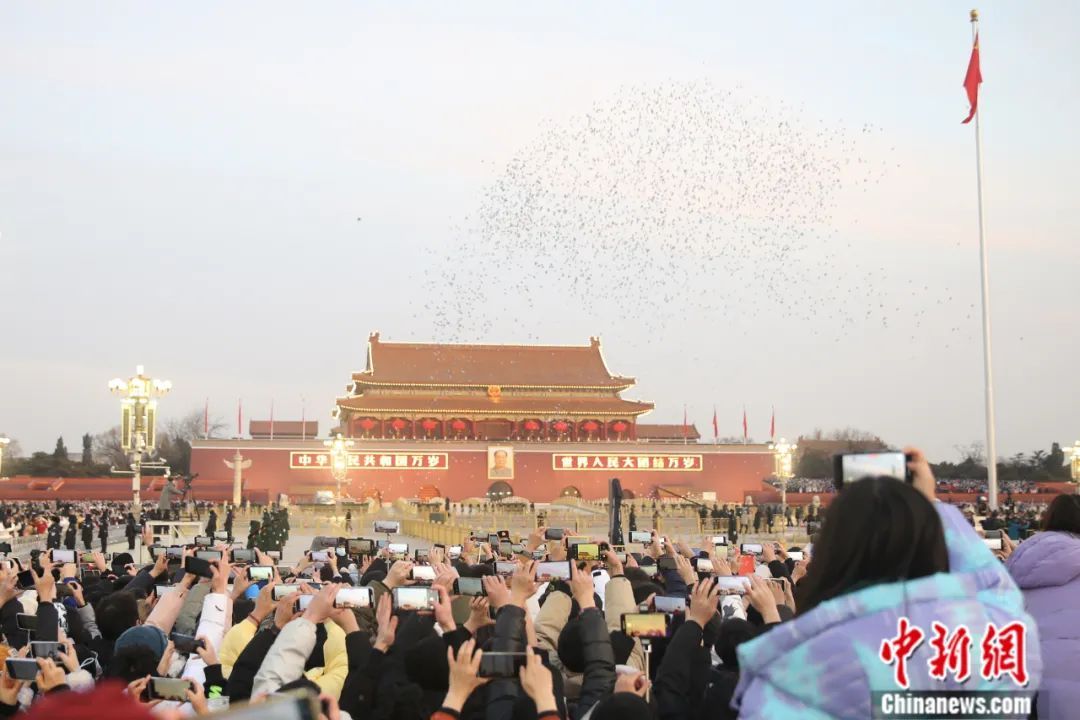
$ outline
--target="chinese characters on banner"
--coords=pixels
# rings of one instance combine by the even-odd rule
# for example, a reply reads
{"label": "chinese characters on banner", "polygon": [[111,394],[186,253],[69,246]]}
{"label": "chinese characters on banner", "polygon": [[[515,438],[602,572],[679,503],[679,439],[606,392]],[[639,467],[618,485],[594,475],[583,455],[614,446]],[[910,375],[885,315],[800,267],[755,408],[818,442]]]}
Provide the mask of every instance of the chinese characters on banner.
{"label": "chinese characters on banner", "polygon": [[[448,453],[369,452],[349,453],[349,468],[354,469],[399,470],[447,470],[449,465],[448,460]],[[290,455],[290,469],[329,469],[331,461],[329,452],[315,452],[293,451]]]}
{"label": "chinese characters on banner", "polygon": [[582,453],[554,453],[552,457],[553,469],[565,471],[608,470],[631,471],[700,472],[703,468],[703,455],[669,454],[628,454]]}
{"label": "chinese characters on banner", "polygon": [[[1025,654],[1025,642],[1026,628],[1021,622],[1015,621],[998,628],[992,623],[987,624],[980,643],[981,661],[979,666],[981,677],[986,680],[995,680],[1009,674],[1017,685],[1024,686],[1028,681]],[[930,677],[944,682],[951,673],[957,682],[965,682],[971,676],[971,655],[974,642],[967,626],[961,625],[950,634],[944,624],[934,621],[932,625],[933,636],[929,642],[933,653],[928,663]],[[894,665],[895,681],[900,688],[906,689],[910,686],[906,664],[926,637],[924,631],[910,623],[906,616],[898,619],[897,636],[883,641],[879,653],[880,660],[889,665]]]}

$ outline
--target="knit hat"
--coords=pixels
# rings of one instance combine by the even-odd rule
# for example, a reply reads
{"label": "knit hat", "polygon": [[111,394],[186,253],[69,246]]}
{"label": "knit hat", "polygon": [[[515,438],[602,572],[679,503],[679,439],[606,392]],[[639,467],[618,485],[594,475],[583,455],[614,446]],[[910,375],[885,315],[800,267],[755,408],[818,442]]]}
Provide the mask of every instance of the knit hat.
{"label": "knit hat", "polygon": [[96,720],[106,713],[111,720],[154,720],[155,716],[148,707],[141,704],[126,694],[126,686],[122,683],[109,681],[98,685],[90,692],[66,692],[45,694],[41,699],[33,703],[24,717],[28,720],[54,720],[61,717],[67,720]]}
{"label": "knit hat", "polygon": [[117,639],[114,646],[114,654],[127,647],[143,646],[149,648],[159,658],[163,655],[167,646],[167,639],[164,633],[155,626],[147,625],[139,625],[124,631]]}

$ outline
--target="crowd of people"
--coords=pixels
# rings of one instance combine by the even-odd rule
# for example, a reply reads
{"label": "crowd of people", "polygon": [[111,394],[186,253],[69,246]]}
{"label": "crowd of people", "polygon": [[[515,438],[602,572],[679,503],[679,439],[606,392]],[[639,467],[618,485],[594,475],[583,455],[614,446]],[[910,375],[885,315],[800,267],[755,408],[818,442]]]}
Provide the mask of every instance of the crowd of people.
{"label": "crowd of people", "polygon": [[[988,490],[988,482],[986,478],[973,478],[957,479],[952,478],[936,480],[936,489],[938,493],[948,493],[967,494],[978,493],[985,494]],[[831,494],[837,492],[833,478],[815,478],[795,477],[787,480],[786,489],[788,493]],[[999,483],[999,491],[1003,494],[1053,494],[1058,492],[1057,488],[1026,480],[1006,480]],[[765,482],[778,489],[781,485],[781,480],[771,477]]]}
{"label": "crowd of people", "polygon": [[[0,566],[0,656],[11,659],[0,676],[0,716],[164,718],[235,713],[245,703],[313,702],[317,717],[417,720],[543,718],[584,719],[871,717],[872,690],[1010,690],[1035,699],[1034,718],[1067,718],[1080,700],[1080,685],[1071,676],[1080,574],[1080,498],[1061,494],[1047,509],[1036,534],[1014,542],[1003,517],[993,513],[976,528],[958,507],[936,501],[936,483],[922,453],[912,450],[912,483],[870,477],[849,484],[833,499],[810,543],[800,548],[772,542],[749,545],[692,543],[637,528],[625,538],[573,538],[569,531],[541,527],[521,539],[498,531],[468,536],[455,546],[402,547],[390,541],[320,537],[296,563],[246,543],[154,548],[154,562],[141,566],[127,553],[68,558],[56,551],[9,559]],[[990,670],[975,657],[967,673],[951,652],[964,648],[962,630],[972,653],[993,654]]]}

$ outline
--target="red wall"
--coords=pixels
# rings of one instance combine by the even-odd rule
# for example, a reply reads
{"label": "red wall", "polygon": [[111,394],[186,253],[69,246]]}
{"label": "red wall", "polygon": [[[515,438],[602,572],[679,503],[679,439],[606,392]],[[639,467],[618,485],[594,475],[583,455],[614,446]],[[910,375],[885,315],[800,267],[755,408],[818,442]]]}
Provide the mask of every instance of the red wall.
{"label": "red wall", "polygon": [[[705,445],[649,445],[632,443],[575,445],[562,443],[545,445],[515,444],[515,478],[507,481],[517,495],[545,503],[558,497],[565,486],[574,485],[587,500],[606,497],[608,479],[618,476],[624,488],[645,496],[657,485],[716,492],[719,501],[742,502],[747,492],[761,490],[763,478],[772,471],[773,461],[767,450],[728,450]],[[356,498],[367,488],[378,488],[384,500],[417,496],[422,486],[433,485],[453,501],[485,494],[493,481],[487,478],[487,444],[390,442],[368,445],[357,444],[353,452],[385,452],[448,453],[448,470],[383,470],[351,468],[349,491]],[[245,489],[266,489],[273,498],[279,491],[301,499],[319,490],[331,490],[335,487],[329,469],[295,469],[289,467],[290,451],[325,452],[321,442],[281,442],[279,448],[266,441],[239,441],[244,458],[254,460],[251,468],[244,473]],[[693,472],[629,471],[611,470],[554,471],[551,453],[631,453],[703,455],[703,469]],[[232,472],[222,461],[233,458],[237,442],[197,441],[192,451],[192,471],[201,474],[198,482],[231,480]]]}

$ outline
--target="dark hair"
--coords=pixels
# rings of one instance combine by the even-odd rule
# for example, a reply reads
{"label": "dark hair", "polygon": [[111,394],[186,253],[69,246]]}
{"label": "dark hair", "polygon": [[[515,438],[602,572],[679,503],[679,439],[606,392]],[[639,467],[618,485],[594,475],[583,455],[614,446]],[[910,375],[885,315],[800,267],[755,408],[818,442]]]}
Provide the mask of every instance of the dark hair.
{"label": "dark hair", "polygon": [[115,640],[125,631],[138,623],[139,617],[138,602],[133,594],[125,591],[118,591],[105,596],[95,610],[96,620],[103,637],[109,640]]}
{"label": "dark hair", "polygon": [[828,507],[820,536],[814,544],[814,558],[803,581],[799,584],[796,605],[800,614],[807,612],[821,603],[849,592],[880,583],[914,579],[950,570],[942,523],[931,502],[910,484],[887,477],[867,477],[845,486]]}
{"label": "dark hair", "polygon": [[157,668],[160,658],[151,648],[141,645],[125,647],[115,652],[110,661],[106,674],[109,678],[120,678],[129,683],[137,679],[157,674]]}
{"label": "dark hair", "polygon": [[1048,531],[1059,531],[1080,535],[1080,496],[1073,494],[1060,494],[1052,501],[1043,515],[1041,522],[1041,529]]}
{"label": "dark hair", "polygon": [[756,627],[747,621],[737,618],[731,618],[722,622],[714,645],[714,649],[725,669],[739,670],[737,654],[736,650],[739,645],[754,638],[758,631]]}

